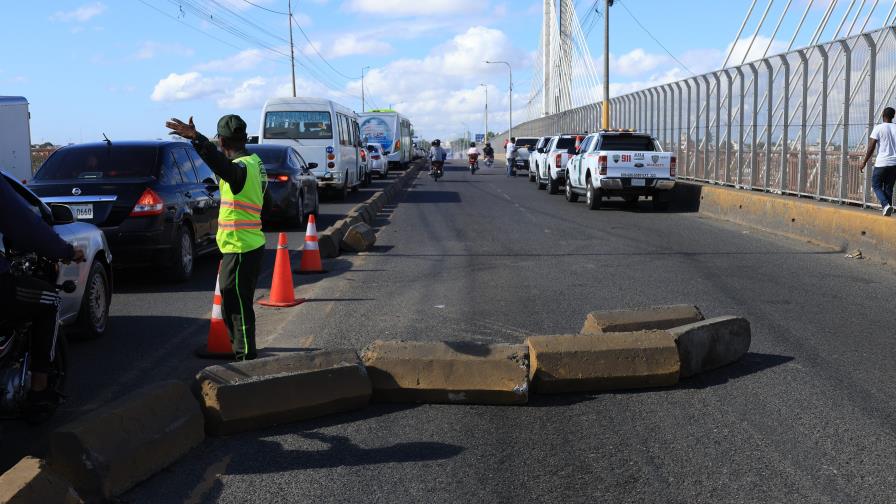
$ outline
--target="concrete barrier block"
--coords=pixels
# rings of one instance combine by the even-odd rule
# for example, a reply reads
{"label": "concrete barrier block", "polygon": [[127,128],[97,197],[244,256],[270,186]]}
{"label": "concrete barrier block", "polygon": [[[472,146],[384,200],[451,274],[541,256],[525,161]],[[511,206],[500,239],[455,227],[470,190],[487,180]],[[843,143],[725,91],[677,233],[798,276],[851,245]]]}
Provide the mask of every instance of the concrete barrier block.
{"label": "concrete barrier block", "polygon": [[0,476],[0,503],[7,504],[82,504],[82,500],[69,482],[65,480],[49,468],[47,463],[43,460],[28,456]]}
{"label": "concrete barrier block", "polygon": [[364,218],[361,214],[354,210],[351,210],[344,218],[351,226],[360,222],[365,222]]}
{"label": "concrete barrier block", "polygon": [[199,372],[196,378],[199,385],[208,433],[218,435],[228,434],[364,408],[369,402],[371,391],[370,380],[355,351],[342,349],[311,351],[208,367]]}
{"label": "concrete barrier block", "polygon": [[668,329],[674,327],[704,320],[704,317],[698,307],[691,305],[669,305],[653,307],[623,310],[594,311],[588,314],[585,322],[581,331],[582,334],[598,334],[608,332],[630,332],[648,330]]}
{"label": "concrete barrier block", "polygon": [[338,257],[340,253],[340,242],[331,229],[318,233],[318,240],[321,257],[325,259]]}
{"label": "concrete barrier block", "polygon": [[526,404],[528,400],[528,353],[525,345],[500,344],[485,344],[465,341],[459,342],[375,341],[364,350],[362,359],[368,370],[373,386],[374,400],[394,402],[493,404]]}
{"label": "concrete barrier block", "polygon": [[175,461],[204,439],[203,419],[199,405],[186,384],[178,381],[164,381],[138,390],[119,400],[109,404],[61,428],[50,435],[50,466],[69,481],[84,495],[100,495],[106,498],[122,493]]}
{"label": "concrete barrier block", "polygon": [[370,226],[364,223],[360,223],[351,226],[342,241],[341,245],[342,249],[351,252],[362,252],[370,249],[376,243],[376,234]]}
{"label": "concrete barrier block", "polygon": [[538,393],[593,392],[622,389],[669,386],[675,385],[679,377],[679,358],[674,339],[670,333],[663,331],[643,331],[631,333],[606,333],[590,335],[571,335],[535,336],[527,338],[530,354],[530,375],[534,391]]}
{"label": "concrete barrier block", "polygon": [[726,316],[711,319],[674,328],[669,331],[676,340],[681,364],[681,377],[687,377],[724,366],[735,362],[741,358],[749,351],[751,340],[751,330],[750,323],[745,319],[740,317]]}

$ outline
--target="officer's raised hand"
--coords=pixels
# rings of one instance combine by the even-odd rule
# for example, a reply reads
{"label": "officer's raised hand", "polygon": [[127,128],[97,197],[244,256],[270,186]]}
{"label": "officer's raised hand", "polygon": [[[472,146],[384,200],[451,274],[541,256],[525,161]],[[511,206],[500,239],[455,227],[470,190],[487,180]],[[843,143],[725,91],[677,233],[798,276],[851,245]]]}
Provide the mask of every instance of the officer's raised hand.
{"label": "officer's raised hand", "polygon": [[196,139],[198,134],[195,125],[194,125],[192,116],[190,116],[187,124],[176,118],[172,118],[166,122],[165,126],[173,131],[168,134],[174,134],[190,140]]}

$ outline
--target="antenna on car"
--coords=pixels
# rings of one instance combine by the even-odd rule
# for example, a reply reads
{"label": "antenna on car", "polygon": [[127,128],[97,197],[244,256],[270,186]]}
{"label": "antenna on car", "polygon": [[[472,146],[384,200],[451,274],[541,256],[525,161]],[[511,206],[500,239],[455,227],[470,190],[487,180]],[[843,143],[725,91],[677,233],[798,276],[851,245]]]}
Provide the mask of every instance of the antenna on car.
{"label": "antenna on car", "polygon": [[111,147],[112,143],[110,139],[107,137],[105,133],[103,133],[103,137],[105,142],[106,142],[108,147]]}

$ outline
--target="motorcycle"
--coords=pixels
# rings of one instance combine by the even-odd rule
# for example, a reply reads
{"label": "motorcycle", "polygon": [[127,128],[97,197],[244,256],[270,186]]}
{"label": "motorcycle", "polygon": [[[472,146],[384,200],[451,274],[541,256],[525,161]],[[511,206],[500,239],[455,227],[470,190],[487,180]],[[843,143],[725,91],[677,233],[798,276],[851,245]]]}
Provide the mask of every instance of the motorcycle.
{"label": "motorcycle", "polygon": [[[49,419],[64,399],[64,394],[67,370],[67,341],[58,329],[60,324],[57,318],[56,340],[52,344],[51,370],[48,374],[48,390],[54,391],[57,400],[54,404],[38,409],[32,408],[29,399],[31,387],[31,354],[32,322],[28,320],[22,321],[4,320],[0,321],[0,418],[23,418],[29,423],[36,424]],[[68,293],[74,292],[76,288],[75,282],[68,280],[56,286],[55,281],[58,276],[58,264],[54,261],[40,257],[33,253],[19,254],[9,252],[5,255],[9,261],[11,273],[15,276],[28,276],[41,279],[55,285],[57,292],[62,291]]]}
{"label": "motorcycle", "polygon": [[436,181],[443,176],[443,169],[444,161],[437,161],[433,160],[431,163],[431,167],[430,176]]}
{"label": "motorcycle", "polygon": [[492,156],[486,156],[485,163],[486,168],[492,168],[494,161],[494,157]]}
{"label": "motorcycle", "polygon": [[468,154],[468,160],[470,172],[473,175],[479,168],[478,160],[479,154]]}

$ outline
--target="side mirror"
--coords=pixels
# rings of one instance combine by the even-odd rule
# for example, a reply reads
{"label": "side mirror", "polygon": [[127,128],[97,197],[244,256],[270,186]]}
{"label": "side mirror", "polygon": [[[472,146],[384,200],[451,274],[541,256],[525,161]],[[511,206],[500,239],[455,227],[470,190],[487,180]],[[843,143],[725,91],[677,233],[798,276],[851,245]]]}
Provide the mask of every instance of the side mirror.
{"label": "side mirror", "polygon": [[202,184],[205,185],[207,192],[213,192],[219,189],[217,181],[210,177],[208,177],[202,180]]}
{"label": "side mirror", "polygon": [[307,163],[307,169],[310,170],[314,169],[318,167],[318,163],[314,162],[311,162]]}
{"label": "side mirror", "polygon": [[537,152],[542,154],[545,153],[545,149],[543,148],[539,148],[538,147]]}
{"label": "side mirror", "polygon": [[69,206],[62,204],[51,204],[50,206],[52,214],[53,223],[58,225],[67,224],[75,223],[75,217],[73,212]]}

